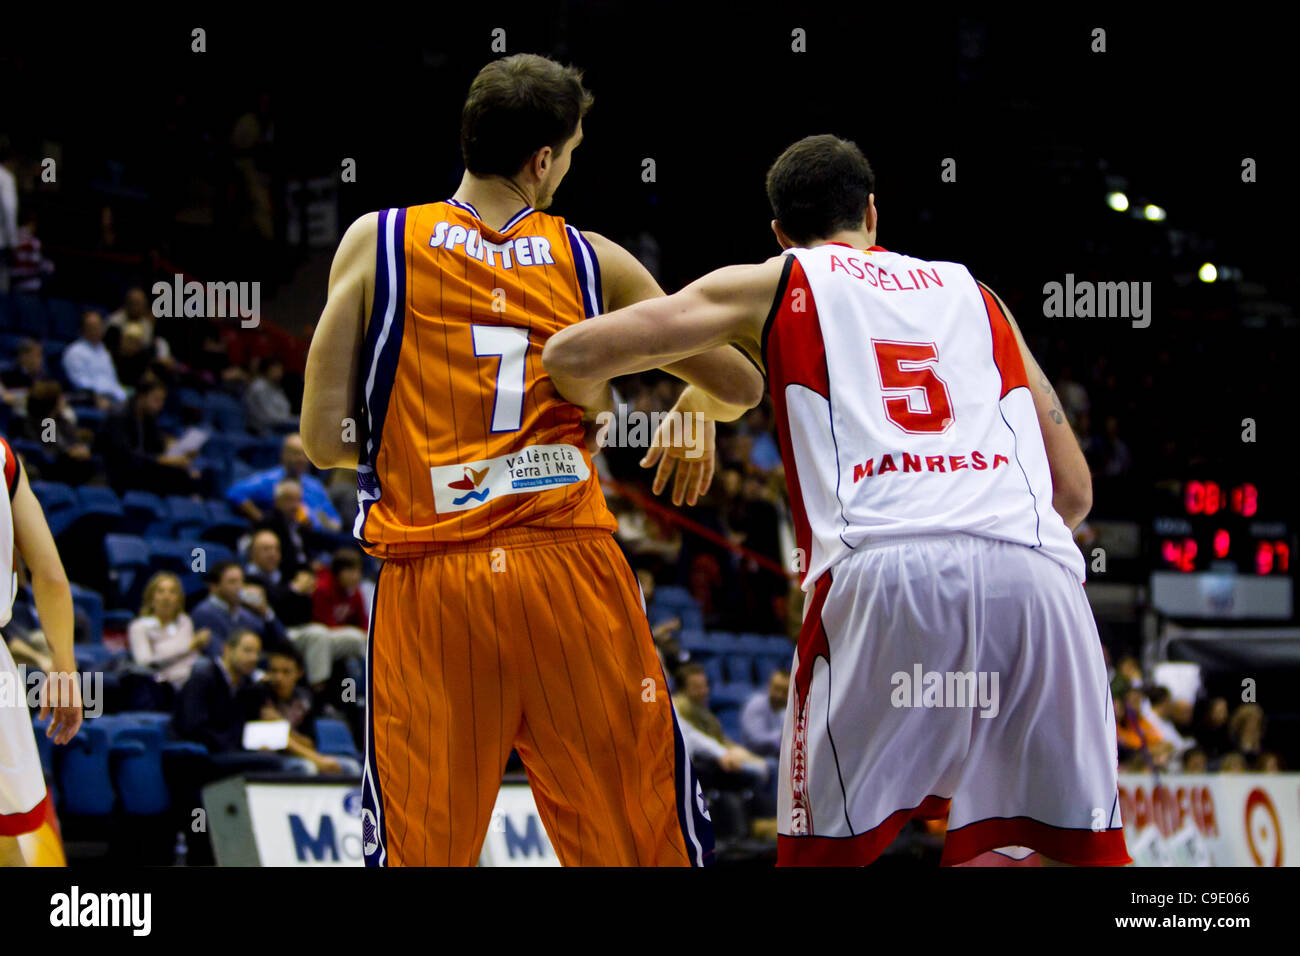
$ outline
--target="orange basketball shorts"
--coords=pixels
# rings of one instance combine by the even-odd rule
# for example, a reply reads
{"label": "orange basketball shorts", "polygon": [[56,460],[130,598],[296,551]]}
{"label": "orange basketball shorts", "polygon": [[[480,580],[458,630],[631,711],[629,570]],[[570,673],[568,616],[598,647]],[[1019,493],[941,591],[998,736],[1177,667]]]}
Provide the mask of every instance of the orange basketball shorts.
{"label": "orange basketball shorts", "polygon": [[524,763],[538,811],[557,856],[564,865],[687,866],[712,862],[712,828],[685,748],[651,636],[638,583],[610,533],[598,530],[512,529],[462,544],[441,545],[417,558],[386,560],[377,581],[367,653],[367,722],[363,793],[363,848],[367,865],[470,866],[479,860],[509,753],[515,749]]}

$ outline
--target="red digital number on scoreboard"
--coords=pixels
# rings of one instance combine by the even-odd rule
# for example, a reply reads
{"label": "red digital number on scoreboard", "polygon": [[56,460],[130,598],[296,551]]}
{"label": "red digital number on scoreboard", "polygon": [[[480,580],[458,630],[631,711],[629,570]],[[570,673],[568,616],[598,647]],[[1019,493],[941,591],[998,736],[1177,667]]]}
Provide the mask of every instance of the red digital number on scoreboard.
{"label": "red digital number on scoreboard", "polygon": [[1274,573],[1287,573],[1289,569],[1289,543],[1280,541],[1261,541],[1257,543],[1255,558],[1256,573],[1260,575],[1268,575]]}
{"label": "red digital number on scoreboard", "polygon": [[1197,546],[1195,540],[1188,538],[1180,539],[1164,539],[1161,544],[1161,555],[1166,564],[1183,573],[1188,573],[1194,571]]}

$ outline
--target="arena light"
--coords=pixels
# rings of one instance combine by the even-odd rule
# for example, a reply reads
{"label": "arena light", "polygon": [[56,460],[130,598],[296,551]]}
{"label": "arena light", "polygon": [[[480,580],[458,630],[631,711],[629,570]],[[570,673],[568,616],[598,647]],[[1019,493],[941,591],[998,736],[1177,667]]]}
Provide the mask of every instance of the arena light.
{"label": "arena light", "polygon": [[1202,265],[1198,271],[1198,278],[1205,283],[1214,283],[1218,277],[1218,271],[1214,264],[1206,262]]}
{"label": "arena light", "polygon": [[1164,221],[1167,217],[1167,213],[1162,207],[1152,204],[1147,204],[1143,210],[1143,214],[1146,219],[1150,221]]}
{"label": "arena light", "polygon": [[1107,197],[1107,203],[1111,209],[1120,212],[1128,211],[1129,206],[1129,202],[1128,198],[1123,192],[1117,191],[1111,191]]}

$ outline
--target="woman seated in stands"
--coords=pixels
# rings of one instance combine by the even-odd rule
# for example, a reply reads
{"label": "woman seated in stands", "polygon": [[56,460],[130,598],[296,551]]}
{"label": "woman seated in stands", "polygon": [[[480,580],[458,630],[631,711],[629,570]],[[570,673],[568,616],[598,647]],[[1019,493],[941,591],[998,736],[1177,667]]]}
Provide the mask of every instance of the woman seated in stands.
{"label": "woman seated in stands", "polygon": [[140,616],[130,623],[128,633],[130,649],[135,663],[154,672],[158,681],[168,683],[176,691],[186,682],[195,663],[210,640],[210,633],[206,628],[195,632],[191,619],[184,611],[184,595],[180,579],[171,572],[158,572],[150,579],[145,588]]}

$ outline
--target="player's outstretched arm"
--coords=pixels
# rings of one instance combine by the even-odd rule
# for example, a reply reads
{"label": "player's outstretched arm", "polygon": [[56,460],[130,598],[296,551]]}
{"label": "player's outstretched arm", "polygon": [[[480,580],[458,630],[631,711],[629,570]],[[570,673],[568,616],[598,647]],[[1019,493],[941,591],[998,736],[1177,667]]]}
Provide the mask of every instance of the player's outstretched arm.
{"label": "player's outstretched arm", "polygon": [[355,407],[364,318],[373,295],[374,268],[379,214],[370,212],[355,221],[342,238],[331,268],[327,301],[311,342],[306,364],[300,430],[305,453],[317,468],[357,468],[360,448],[355,440],[344,440],[357,434],[356,423],[361,410]]}
{"label": "player's outstretched arm", "polygon": [[[543,364],[563,393],[567,382],[577,387],[655,368],[666,368],[698,354],[735,343],[751,355],[760,355],[762,326],[775,295],[781,271],[779,258],[762,264],[725,267],[700,278],[673,295],[649,299],[601,317],[599,321],[582,322],[562,330],[549,340],[543,352]],[[751,406],[761,400],[761,381],[754,395],[746,397]],[[747,358],[736,356],[748,365]]]}
{"label": "player's outstretched arm", "polygon": [[[763,391],[763,376],[754,363],[735,347],[724,345],[661,367],[667,372],[693,386],[702,393],[694,400],[699,404],[707,404],[709,416],[721,421],[735,420],[761,400]],[[664,293],[648,270],[627,250],[597,233],[584,232],[600,263],[605,312],[612,312],[649,299],[662,298]]]}
{"label": "player's outstretched arm", "polygon": [[51,649],[51,662],[40,717],[53,716],[46,734],[59,744],[64,744],[77,733],[83,718],[77,669],[73,651],[74,613],[70,586],[53,538],[40,505],[30,487],[25,471],[20,464],[16,487],[11,504],[15,547],[28,568],[36,607],[43,632]]}
{"label": "player's outstretched arm", "polygon": [[1092,487],[1090,470],[1081,448],[1060,404],[1056,391],[1032,355],[1009,309],[993,291],[984,286],[999,304],[1017,340],[1037,413],[1049,463],[1053,486],[1053,506],[1072,531],[1086,518],[1092,504]]}

